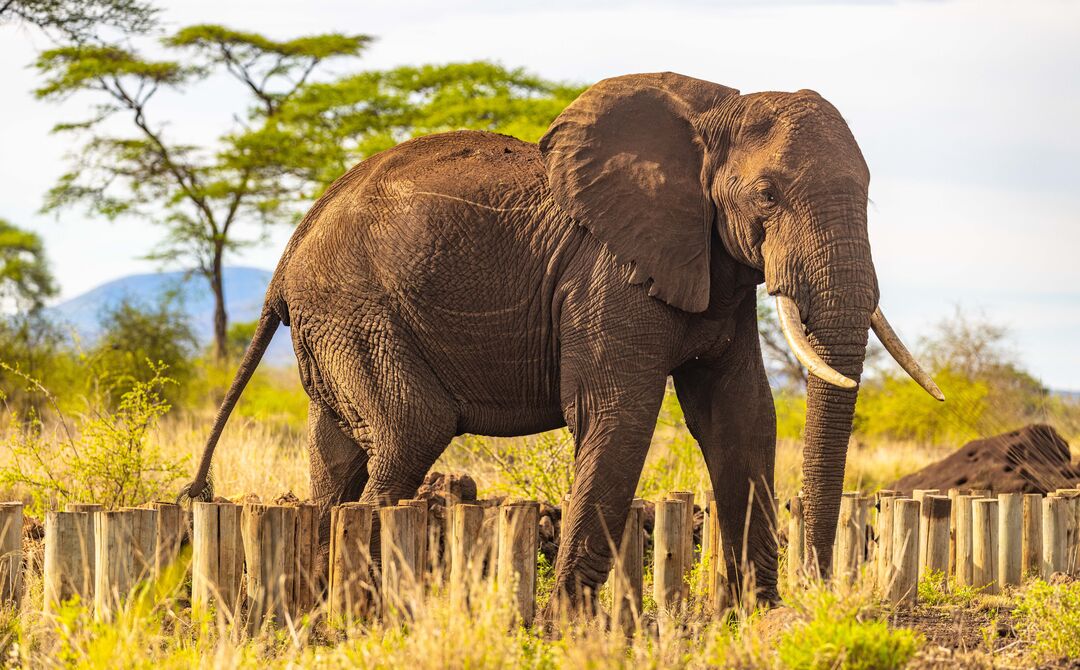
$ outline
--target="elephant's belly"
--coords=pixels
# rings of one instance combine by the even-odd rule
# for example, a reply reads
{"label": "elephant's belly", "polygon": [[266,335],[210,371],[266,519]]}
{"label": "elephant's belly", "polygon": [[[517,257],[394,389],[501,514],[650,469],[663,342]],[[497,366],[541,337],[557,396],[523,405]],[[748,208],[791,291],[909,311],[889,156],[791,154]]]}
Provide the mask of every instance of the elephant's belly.
{"label": "elephant's belly", "polygon": [[510,437],[534,434],[566,426],[561,410],[556,405],[543,407],[532,407],[526,406],[514,408],[473,405],[466,404],[461,407],[458,434],[468,433],[481,435],[501,437]]}

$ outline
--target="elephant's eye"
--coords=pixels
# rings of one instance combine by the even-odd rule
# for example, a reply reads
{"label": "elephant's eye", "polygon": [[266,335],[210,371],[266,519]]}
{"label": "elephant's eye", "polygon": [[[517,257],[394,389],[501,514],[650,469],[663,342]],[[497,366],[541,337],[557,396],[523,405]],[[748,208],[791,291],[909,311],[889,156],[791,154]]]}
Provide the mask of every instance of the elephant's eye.
{"label": "elephant's eye", "polygon": [[770,188],[759,191],[759,202],[763,208],[768,209],[775,207],[779,199],[774,191]]}

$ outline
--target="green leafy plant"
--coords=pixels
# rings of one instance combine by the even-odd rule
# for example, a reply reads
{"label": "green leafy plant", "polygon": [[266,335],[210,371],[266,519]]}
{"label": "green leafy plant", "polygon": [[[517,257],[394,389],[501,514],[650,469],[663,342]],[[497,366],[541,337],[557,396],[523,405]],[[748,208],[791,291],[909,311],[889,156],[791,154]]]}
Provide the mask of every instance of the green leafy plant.
{"label": "green leafy plant", "polygon": [[1019,632],[1030,641],[1032,653],[1041,661],[1049,661],[1066,658],[1080,658],[1080,582],[1049,584],[1041,579],[1032,582],[1022,594],[1017,607],[1013,612]]}
{"label": "green leafy plant", "polygon": [[835,594],[823,590],[811,609],[809,621],[784,634],[777,647],[779,658],[784,667],[796,670],[898,670],[906,665],[923,642],[919,633],[905,629],[890,630],[887,622],[873,616],[862,608],[845,603]]}
{"label": "green leafy plant", "polygon": [[186,463],[166,460],[154,440],[153,433],[158,422],[171,408],[163,396],[163,389],[174,382],[165,373],[166,365],[149,363],[152,374],[147,381],[134,381],[130,389],[122,395],[115,409],[104,407],[92,408],[73,425],[55,404],[55,397],[35,379],[25,378],[52,402],[57,414],[58,429],[50,436],[36,413],[12,423],[15,427],[3,444],[8,457],[0,469],[0,483],[29,495],[32,501],[29,512],[40,516],[49,507],[68,502],[91,502],[113,507],[137,505],[172,493],[174,485],[187,470]]}
{"label": "green leafy plant", "polygon": [[954,579],[947,579],[942,571],[930,570],[920,581],[918,585],[918,599],[920,603],[931,606],[940,606],[971,607],[982,590],[976,587],[958,584]]}
{"label": "green leafy plant", "polygon": [[492,493],[548,502],[557,505],[569,494],[573,481],[573,442],[568,431],[564,429],[525,438],[502,439],[469,435],[456,442],[459,451],[463,451],[465,456],[464,470],[471,472],[477,472],[483,469],[494,470],[488,490]]}

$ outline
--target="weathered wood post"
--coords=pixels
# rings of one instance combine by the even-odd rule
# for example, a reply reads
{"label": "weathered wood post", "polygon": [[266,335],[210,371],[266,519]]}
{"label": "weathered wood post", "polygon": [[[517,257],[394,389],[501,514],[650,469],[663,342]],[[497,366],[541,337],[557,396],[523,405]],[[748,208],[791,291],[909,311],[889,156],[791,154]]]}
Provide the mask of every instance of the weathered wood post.
{"label": "weathered wood post", "polygon": [[536,587],[536,561],[538,545],[539,504],[533,501],[523,501],[501,506],[499,510],[497,582],[500,593],[512,593],[520,623],[525,626],[531,626],[535,615]]}
{"label": "weathered wood post", "polygon": [[801,582],[804,575],[805,555],[805,527],[801,495],[791,498],[789,506],[791,516],[789,523],[787,559],[787,566],[790,585],[794,587]]}
{"label": "weathered wood post", "polygon": [[920,533],[922,538],[920,542],[921,555],[920,560],[919,579],[926,579],[932,572],[939,573],[947,580],[949,541],[949,530],[951,515],[951,501],[947,496],[928,495],[923,498],[920,510]]}
{"label": "weathered wood post", "polygon": [[99,504],[69,503],[65,506],[65,512],[84,513],[88,515],[89,533],[87,544],[87,556],[89,575],[89,589],[86,593],[85,602],[89,605],[93,605],[93,590],[96,571],[95,567],[96,563],[96,553],[94,513],[104,509],[103,505]]}
{"label": "weathered wood post", "polygon": [[155,502],[151,504],[156,513],[155,545],[153,575],[158,576],[178,559],[185,532],[185,521],[183,508],[177,504],[168,502]]}
{"label": "weathered wood post", "polygon": [[894,604],[914,604],[917,600],[918,558],[919,554],[918,543],[920,512],[921,502],[909,499],[896,499],[893,504],[893,533],[891,557],[891,565],[886,596],[888,600]]}
{"label": "weathered wood post", "polygon": [[1020,585],[1022,578],[1023,507],[1023,496],[1019,493],[1003,493],[998,495],[998,583],[1001,588]]}
{"label": "weathered wood post", "polygon": [[1036,494],[1023,494],[1023,526],[1022,549],[1022,577],[1028,577],[1038,576],[1041,572],[1043,543],[1042,538],[1042,495]]}
{"label": "weathered wood post", "polygon": [[686,491],[673,491],[668,493],[668,499],[680,501],[684,505],[683,517],[684,521],[683,528],[683,534],[681,542],[681,555],[683,574],[683,580],[681,584],[681,598],[686,599],[689,595],[689,573],[693,570],[694,560],[693,529],[694,525],[694,493]]}
{"label": "weathered wood post", "polygon": [[22,575],[23,555],[22,548],[23,526],[23,504],[19,502],[0,502],[0,603],[18,603],[22,593]]}
{"label": "weathered wood post", "polygon": [[421,569],[417,574],[417,584],[423,589],[428,570],[428,533],[429,511],[427,500],[424,499],[414,498],[399,501],[399,505],[410,505],[415,507],[419,510],[421,515],[419,531],[416,537],[418,543],[417,548]]}
{"label": "weathered wood post", "polygon": [[300,503],[295,506],[296,513],[294,543],[295,564],[290,601],[290,612],[294,617],[311,610],[317,602],[321,588],[319,584],[320,572],[329,566],[317,566],[319,549],[318,506],[312,503]]}
{"label": "weathered wood post", "polygon": [[836,548],[834,554],[834,568],[835,578],[842,583],[852,583],[857,575],[862,549],[860,542],[860,510],[858,493],[844,493],[841,500],[836,537]]}
{"label": "weathered wood post", "polygon": [[632,635],[642,612],[644,553],[645,534],[644,529],[644,501],[636,497],[631,504],[613,571],[613,618],[627,635]]}
{"label": "weathered wood post", "polygon": [[331,616],[340,621],[363,616],[374,610],[378,593],[372,579],[371,546],[378,507],[374,504],[350,502],[331,509],[331,523],[328,580],[328,606]]}
{"label": "weathered wood post", "polygon": [[887,592],[889,582],[891,578],[891,570],[893,547],[894,508],[896,501],[906,499],[895,496],[887,496],[879,499],[878,526],[877,531],[879,543],[876,558],[876,579],[879,592],[883,594]]}
{"label": "weathered wood post", "polygon": [[91,554],[93,548],[91,539],[92,515],[84,512],[65,512],[51,511],[46,513],[43,574],[44,610],[47,615],[58,606],[76,597],[87,606],[92,605],[92,587],[94,578]]}
{"label": "weathered wood post", "polygon": [[328,611],[332,621],[349,623],[368,614],[372,608],[375,594],[371,579],[370,545],[373,523],[374,505],[354,502],[334,507],[331,511],[331,532],[329,566]]}
{"label": "weathered wood post", "polygon": [[1066,567],[1064,572],[1071,576],[1080,575],[1080,489],[1072,488],[1059,488],[1056,492],[1057,496],[1066,500],[1069,511],[1066,527]]}
{"label": "weathered wood post", "polygon": [[135,583],[136,566],[134,552],[132,548],[134,532],[134,517],[129,511],[99,511],[94,514],[96,548],[95,601],[95,617],[102,621],[110,621],[126,599]]}
{"label": "weathered wood post", "polygon": [[425,516],[419,507],[411,504],[384,507],[379,510],[380,524],[382,583],[382,603],[383,615],[390,619],[412,616],[418,607],[422,589],[423,555],[420,550],[422,542]]}
{"label": "weathered wood post", "polygon": [[972,534],[973,530],[971,517],[973,496],[969,495],[958,495],[955,501],[955,508],[953,513],[956,521],[956,571],[955,575],[956,583],[960,586],[971,586],[973,582],[973,551]]}
{"label": "weathered wood post", "polygon": [[131,545],[128,549],[132,554],[132,562],[134,578],[136,582],[148,579],[152,576],[155,567],[157,540],[156,536],[157,516],[157,510],[137,507],[123,507],[122,511],[128,512],[132,519],[132,540]]}
{"label": "weathered wood post", "polygon": [[988,594],[996,594],[998,577],[998,503],[996,499],[981,498],[972,501],[972,534],[973,556],[972,585]]}
{"label": "weathered wood post", "polygon": [[[709,567],[708,572],[708,597],[710,606],[715,613],[721,611],[725,605],[726,571],[727,567],[723,551],[723,546],[718,507],[714,494],[708,499],[709,515],[709,531],[708,554]],[[788,554],[790,562],[791,550],[789,546]]]}
{"label": "weathered wood post", "polygon": [[1043,554],[1041,574],[1043,579],[1047,580],[1056,572],[1065,572],[1067,568],[1067,525],[1069,521],[1069,504],[1066,499],[1053,495],[1047,495],[1042,502],[1042,524]]}
{"label": "weathered wood post", "polygon": [[956,515],[955,513],[957,497],[963,493],[960,488],[949,488],[947,494],[951,503],[951,509],[949,527],[949,554],[947,575],[952,576],[956,575]]}
{"label": "weathered wood post", "polygon": [[449,596],[452,607],[465,611],[471,607],[471,597],[480,583],[485,559],[490,549],[490,537],[483,533],[484,519],[484,509],[480,505],[459,503],[449,509],[449,543],[450,563]]}
{"label": "weathered wood post", "polygon": [[657,616],[661,637],[669,636],[672,632],[673,622],[679,611],[682,598],[683,576],[683,547],[685,506],[681,500],[667,499],[655,502],[654,545],[654,597],[658,610]]}
{"label": "weathered wood post", "polygon": [[295,577],[296,551],[295,539],[297,520],[296,507],[288,506],[257,504],[244,504],[241,518],[241,532],[243,540],[246,570],[246,589],[249,605],[246,629],[249,635],[255,635],[266,627],[284,625],[292,614],[289,610]]}
{"label": "weathered wood post", "polygon": [[230,617],[238,612],[243,596],[241,589],[244,567],[244,549],[241,531],[241,506],[230,503],[194,502],[192,508],[193,519],[192,558],[192,607],[195,612],[204,612],[211,602],[215,603],[219,612]]}

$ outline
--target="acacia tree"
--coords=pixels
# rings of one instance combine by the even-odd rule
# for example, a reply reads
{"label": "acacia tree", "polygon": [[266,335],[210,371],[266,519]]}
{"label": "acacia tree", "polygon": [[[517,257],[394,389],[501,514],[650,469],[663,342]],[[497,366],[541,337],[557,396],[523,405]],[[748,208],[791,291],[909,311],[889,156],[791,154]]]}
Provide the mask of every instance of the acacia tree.
{"label": "acacia tree", "polygon": [[582,86],[549,81],[523,70],[485,61],[400,67],[387,70],[362,72],[332,81],[309,83],[282,105],[278,114],[266,118],[263,124],[236,141],[252,153],[274,152],[276,160],[262,163],[278,178],[292,182],[290,192],[313,198],[356,162],[410,138],[443,131],[469,129],[505,133],[526,141],[536,141],[560,112],[584,90]]}
{"label": "acacia tree", "polygon": [[13,307],[17,312],[26,313],[35,312],[44,306],[46,300],[56,294],[56,285],[48,266],[41,238],[35,233],[18,228],[4,219],[0,219],[0,311],[7,307]]}
{"label": "acacia tree", "polygon": [[96,38],[101,28],[107,27],[126,34],[137,34],[146,32],[156,25],[157,8],[141,0],[0,0],[0,23],[19,23],[34,26],[49,33],[60,35],[73,42],[86,42]]}
{"label": "acacia tree", "polygon": [[[366,35],[323,34],[280,41],[211,24],[186,27],[163,41],[166,47],[182,55],[184,61],[147,59],[134,50],[112,45],[77,44],[44,51],[35,64],[46,80],[36,93],[42,99],[59,100],[77,93],[90,93],[99,102],[91,119],[57,125],[55,131],[79,133],[84,139],[72,156],[72,167],[46,195],[45,211],[81,204],[92,213],[111,219],[134,216],[166,226],[167,236],[148,257],[183,261],[208,280],[215,299],[214,336],[216,355],[223,360],[227,350],[227,316],[224,298],[223,268],[225,255],[255,241],[237,237],[236,225],[243,220],[266,226],[293,220],[284,185],[266,165],[278,159],[274,152],[255,151],[241,139],[253,128],[266,123],[301,89],[318,67],[328,59],[358,56],[372,40]],[[199,146],[176,141],[169,136],[161,116],[153,117],[151,104],[161,89],[183,90],[223,70],[251,94],[253,103],[234,117],[234,128],[208,145]],[[122,112],[130,121],[135,134],[113,135],[105,121]]]}

